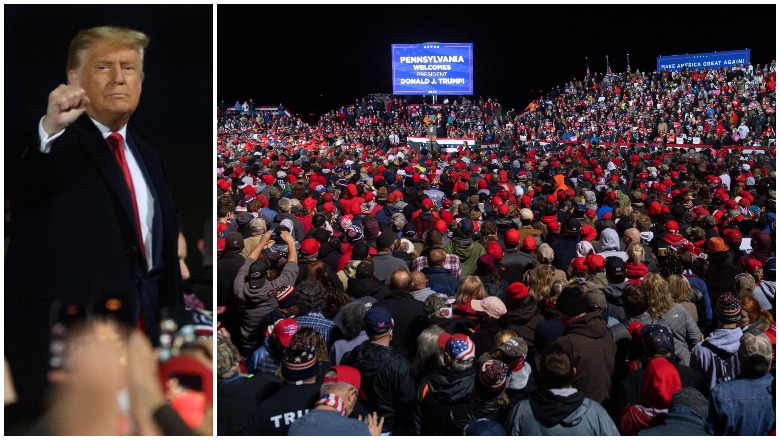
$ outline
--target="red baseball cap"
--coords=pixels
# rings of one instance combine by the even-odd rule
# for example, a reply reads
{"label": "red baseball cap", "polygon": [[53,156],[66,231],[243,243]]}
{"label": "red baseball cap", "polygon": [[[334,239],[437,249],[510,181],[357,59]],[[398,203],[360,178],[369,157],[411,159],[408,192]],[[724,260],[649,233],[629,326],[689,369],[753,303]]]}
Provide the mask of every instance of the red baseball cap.
{"label": "red baseball cap", "polygon": [[537,248],[536,239],[534,236],[529,235],[524,238],[523,242],[522,249],[527,252],[531,252]]}
{"label": "red baseball cap", "polygon": [[356,368],[345,365],[338,365],[330,368],[326,371],[323,382],[326,383],[334,383],[336,382],[349,384],[357,388],[359,393],[358,398],[361,400],[365,400],[366,396],[360,388],[361,380],[361,374]]}
{"label": "red baseball cap", "polygon": [[509,285],[506,291],[508,299],[515,300],[520,299],[529,295],[527,286],[520,282],[514,282]]}
{"label": "red baseball cap", "polygon": [[321,246],[320,242],[314,238],[310,237],[303,240],[300,246],[301,250],[306,252],[310,256],[317,254]]}
{"label": "red baseball cap", "polygon": [[588,269],[595,272],[600,269],[604,268],[604,262],[605,260],[603,256],[593,253],[592,253],[587,256],[586,262]]}
{"label": "red baseball cap", "polygon": [[288,347],[293,336],[299,330],[300,326],[298,322],[291,318],[287,318],[279,321],[274,325],[274,329],[273,333],[280,342],[283,347]]}

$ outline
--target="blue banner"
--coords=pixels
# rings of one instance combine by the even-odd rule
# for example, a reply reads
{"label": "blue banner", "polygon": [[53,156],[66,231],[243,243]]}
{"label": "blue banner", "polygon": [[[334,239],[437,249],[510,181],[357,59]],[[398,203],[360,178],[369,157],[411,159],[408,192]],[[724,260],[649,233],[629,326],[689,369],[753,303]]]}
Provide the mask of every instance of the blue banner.
{"label": "blue banner", "polygon": [[750,60],[750,49],[743,50],[692,54],[665,56],[657,57],[657,71],[675,71],[680,70],[684,67],[691,69],[702,69],[715,70],[719,67],[724,68],[731,68],[735,63],[738,67],[741,63],[745,68]]}
{"label": "blue banner", "polygon": [[405,95],[431,95],[438,94],[461,95],[473,95],[473,47],[472,43],[425,43],[421,44],[391,44],[393,93]]}

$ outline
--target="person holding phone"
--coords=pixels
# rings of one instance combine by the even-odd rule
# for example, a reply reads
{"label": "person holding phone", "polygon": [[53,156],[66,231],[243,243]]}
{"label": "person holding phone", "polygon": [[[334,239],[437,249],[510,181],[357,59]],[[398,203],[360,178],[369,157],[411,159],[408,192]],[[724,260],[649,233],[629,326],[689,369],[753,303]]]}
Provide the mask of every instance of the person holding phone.
{"label": "person holding phone", "polygon": [[[260,329],[262,320],[269,312],[277,307],[276,290],[284,285],[293,286],[299,274],[298,257],[293,236],[286,230],[278,231],[272,230],[266,232],[250,253],[243,265],[239,270],[234,281],[234,292],[239,311],[241,326],[240,330],[239,349],[242,355],[247,359],[260,345]],[[275,233],[287,245],[288,251],[286,261],[276,277],[272,278],[274,271],[270,270],[277,264],[261,256],[263,250],[273,238]]]}

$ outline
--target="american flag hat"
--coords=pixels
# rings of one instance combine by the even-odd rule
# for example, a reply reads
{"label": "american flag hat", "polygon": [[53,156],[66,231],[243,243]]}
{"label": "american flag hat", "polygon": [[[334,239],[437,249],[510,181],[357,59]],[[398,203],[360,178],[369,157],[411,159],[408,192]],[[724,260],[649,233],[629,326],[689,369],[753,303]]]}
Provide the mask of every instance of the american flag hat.
{"label": "american flag hat", "polygon": [[454,334],[447,342],[445,346],[445,352],[450,356],[453,361],[460,362],[465,362],[471,359],[475,356],[475,346],[472,340],[468,336],[461,334]]}

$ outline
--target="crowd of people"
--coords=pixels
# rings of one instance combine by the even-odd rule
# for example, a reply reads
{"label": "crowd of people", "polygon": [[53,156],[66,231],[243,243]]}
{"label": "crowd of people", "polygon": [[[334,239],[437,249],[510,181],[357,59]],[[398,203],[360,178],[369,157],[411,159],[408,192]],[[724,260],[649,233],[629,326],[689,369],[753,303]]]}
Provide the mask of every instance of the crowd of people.
{"label": "crowd of people", "polygon": [[[774,138],[774,62],[764,68],[598,75],[554,89],[523,112],[505,111],[496,99],[455,102],[438,107],[412,106],[393,96],[385,103],[366,98],[324,115],[316,126],[282,113],[219,112],[217,189],[218,435],[665,435],[762,435],[774,433],[776,184]],[[426,125],[443,123],[448,137],[462,136],[503,143],[507,148],[413,149],[404,144],[407,136],[424,135]],[[674,137],[700,138],[704,149],[667,147],[669,133]],[[761,145],[760,151],[731,147]],[[638,144],[621,147],[609,141]]]}

